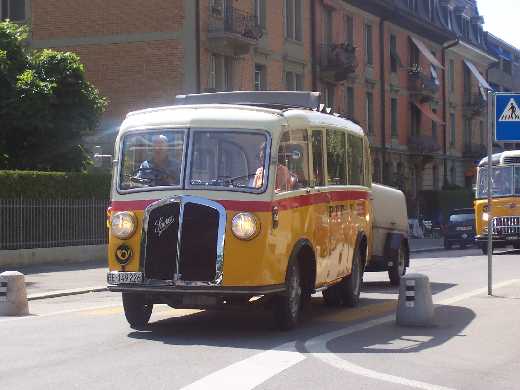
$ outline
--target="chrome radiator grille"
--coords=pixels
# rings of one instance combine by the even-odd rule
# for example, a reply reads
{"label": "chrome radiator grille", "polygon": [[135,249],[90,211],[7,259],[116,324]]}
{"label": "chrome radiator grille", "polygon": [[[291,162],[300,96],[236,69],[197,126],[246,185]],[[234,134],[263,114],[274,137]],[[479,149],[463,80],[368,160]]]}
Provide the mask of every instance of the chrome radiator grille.
{"label": "chrome radiator grille", "polygon": [[520,216],[509,216],[505,217],[497,217],[493,218],[493,234],[505,235],[510,234],[520,234]]}

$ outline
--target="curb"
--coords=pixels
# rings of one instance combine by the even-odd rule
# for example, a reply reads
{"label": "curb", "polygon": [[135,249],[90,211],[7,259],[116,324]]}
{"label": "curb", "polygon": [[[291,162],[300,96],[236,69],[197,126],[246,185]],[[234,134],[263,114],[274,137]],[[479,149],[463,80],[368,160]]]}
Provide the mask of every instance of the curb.
{"label": "curb", "polygon": [[435,247],[433,248],[429,248],[410,250],[410,253],[418,253],[433,252],[442,251],[446,249],[443,247]]}
{"label": "curb", "polygon": [[45,293],[33,294],[27,296],[28,301],[59,297],[77,295],[98,292],[107,291],[107,286],[93,286],[95,287],[90,287],[74,289],[53,291]]}

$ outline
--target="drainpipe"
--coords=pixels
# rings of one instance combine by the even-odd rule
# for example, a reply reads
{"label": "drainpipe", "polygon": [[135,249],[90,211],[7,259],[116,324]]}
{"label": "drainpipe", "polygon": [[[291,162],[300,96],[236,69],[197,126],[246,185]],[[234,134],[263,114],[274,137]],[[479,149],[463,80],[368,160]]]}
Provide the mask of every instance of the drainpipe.
{"label": "drainpipe", "polygon": [[460,39],[455,39],[457,40],[442,46],[442,64],[444,68],[443,73],[443,87],[442,91],[443,111],[443,117],[445,122],[443,134],[443,153],[444,157],[443,172],[443,187],[447,182],[448,173],[447,164],[447,142],[448,120],[447,101],[446,90],[448,86],[447,83],[447,73],[448,67],[446,63],[446,51],[456,46],[460,43]]}
{"label": "drainpipe", "polygon": [[311,20],[311,66],[312,90],[317,92],[317,81],[316,48],[316,1],[311,0],[310,12]]}
{"label": "drainpipe", "polygon": [[196,87],[197,93],[201,93],[200,66],[200,47],[201,49],[200,40],[200,0],[195,0],[196,2],[195,8],[196,8],[195,24],[196,32],[195,30],[196,58]]}
{"label": "drainpipe", "polygon": [[382,139],[381,144],[382,151],[381,156],[382,167],[381,172],[382,176],[381,180],[384,185],[387,175],[386,148],[386,90],[385,67],[385,37],[384,24],[386,19],[381,17],[380,22],[379,30],[380,34],[380,90],[381,98],[380,102],[381,120],[381,135]]}

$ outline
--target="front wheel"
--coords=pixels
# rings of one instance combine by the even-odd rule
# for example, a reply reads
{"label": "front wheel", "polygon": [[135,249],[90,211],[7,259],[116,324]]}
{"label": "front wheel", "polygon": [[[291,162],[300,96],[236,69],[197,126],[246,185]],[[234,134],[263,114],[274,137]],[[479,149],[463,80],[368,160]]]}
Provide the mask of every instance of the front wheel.
{"label": "front wheel", "polygon": [[392,268],[388,272],[391,286],[399,286],[401,277],[405,275],[406,271],[406,266],[407,254],[406,249],[403,244],[401,244],[398,253],[396,261],[394,261]]}
{"label": "front wheel", "polygon": [[122,295],[123,304],[125,316],[131,328],[139,330],[143,328],[147,325],[152,313],[153,308],[153,304],[148,302],[145,295],[140,294],[128,293],[123,292]]}
{"label": "front wheel", "polygon": [[287,271],[286,280],[286,286],[287,290],[284,294],[276,296],[274,303],[274,315],[277,327],[281,330],[292,330],[299,322],[302,310],[302,305],[303,289],[299,263],[296,261],[290,263]]}

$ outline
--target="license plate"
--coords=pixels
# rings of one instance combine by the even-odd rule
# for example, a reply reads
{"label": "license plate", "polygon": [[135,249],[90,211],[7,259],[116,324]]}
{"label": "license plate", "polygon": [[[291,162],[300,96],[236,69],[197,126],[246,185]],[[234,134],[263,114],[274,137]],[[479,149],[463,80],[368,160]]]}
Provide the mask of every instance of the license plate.
{"label": "license plate", "polygon": [[143,282],[143,273],[139,272],[120,272],[114,271],[116,272],[109,272],[107,275],[107,280],[108,284],[114,285],[123,284],[137,284]]}

